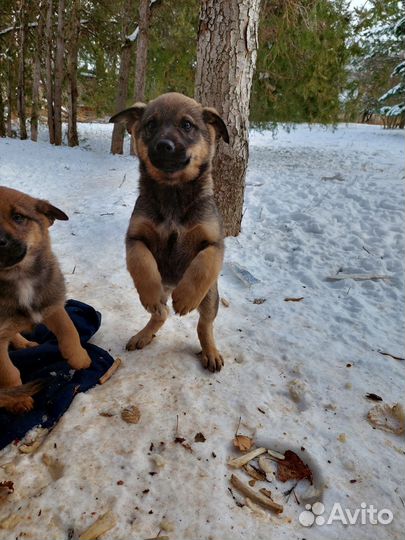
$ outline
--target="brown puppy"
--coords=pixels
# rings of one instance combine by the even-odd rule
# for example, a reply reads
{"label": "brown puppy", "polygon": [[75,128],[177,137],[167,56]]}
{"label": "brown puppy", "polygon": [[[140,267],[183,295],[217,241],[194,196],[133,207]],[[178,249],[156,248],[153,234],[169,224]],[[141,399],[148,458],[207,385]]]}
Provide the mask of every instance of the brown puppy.
{"label": "brown puppy", "polygon": [[[33,324],[42,322],[56,335],[62,355],[75,370],[88,367],[91,361],[86,351],[82,348],[77,331],[64,308],[65,298],[65,283],[56,258],[51,250],[48,228],[56,219],[67,220],[66,214],[46,201],[33,198],[16,190],[0,186],[0,387],[13,387],[21,385],[20,373],[10,360],[8,350],[10,344],[15,348],[23,348],[37,345],[26,340],[19,332],[31,329]],[[21,395],[21,410],[27,410],[27,402],[31,409],[33,404],[32,398]],[[14,411],[18,410],[18,401],[8,407]]]}
{"label": "brown puppy", "polygon": [[140,173],[139,194],[129,225],[126,240],[127,266],[139,295],[142,304],[151,314],[150,322],[128,341],[127,350],[140,349],[149,344],[168,316],[167,300],[171,292],[175,312],[182,316],[197,308],[200,314],[197,330],[202,349],[202,365],[212,371],[219,371],[223,365],[223,359],[216,347],[213,332],[213,323],[218,310],[217,280],[222,266],[224,249],[222,222],[214,201],[211,168],[217,136],[229,142],[227,127],[214,109],[203,107],[192,99],[177,93],[167,93],[147,104],[137,103],[132,107],[113,116],[110,122],[126,122],[128,130],[132,135],[140,162]]}

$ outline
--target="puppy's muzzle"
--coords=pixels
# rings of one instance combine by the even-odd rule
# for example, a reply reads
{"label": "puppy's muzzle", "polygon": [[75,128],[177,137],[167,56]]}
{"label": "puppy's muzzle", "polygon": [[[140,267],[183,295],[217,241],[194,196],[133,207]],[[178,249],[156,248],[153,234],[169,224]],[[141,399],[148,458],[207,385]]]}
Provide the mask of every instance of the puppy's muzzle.
{"label": "puppy's muzzle", "polygon": [[27,249],[25,244],[9,235],[8,233],[0,231],[0,268],[6,268],[11,267],[21,262],[27,253]]}
{"label": "puppy's muzzle", "polygon": [[173,173],[183,169],[189,164],[190,160],[186,153],[186,150],[184,146],[176,143],[170,139],[166,138],[157,141],[149,150],[149,157],[152,164],[158,169],[166,173]]}

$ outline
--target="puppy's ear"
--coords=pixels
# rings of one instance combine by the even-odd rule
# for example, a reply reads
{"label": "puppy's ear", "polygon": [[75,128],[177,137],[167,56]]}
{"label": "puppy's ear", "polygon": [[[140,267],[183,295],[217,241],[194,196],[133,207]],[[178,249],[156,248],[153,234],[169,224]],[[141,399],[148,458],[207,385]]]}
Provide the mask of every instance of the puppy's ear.
{"label": "puppy's ear", "polygon": [[141,119],[146,108],[146,104],[140,102],[136,102],[133,106],[118,113],[111,117],[109,120],[110,123],[126,123],[127,130],[130,132],[134,124]]}
{"label": "puppy's ear", "polygon": [[46,216],[48,219],[51,225],[54,223],[55,219],[60,220],[69,220],[68,216],[61,210],[51,204],[45,200],[38,200],[36,204],[36,211]]}
{"label": "puppy's ear", "polygon": [[213,125],[216,131],[218,137],[222,137],[225,142],[229,144],[229,136],[227,128],[224,122],[218,113],[215,108],[205,107],[203,110],[203,119],[205,123]]}

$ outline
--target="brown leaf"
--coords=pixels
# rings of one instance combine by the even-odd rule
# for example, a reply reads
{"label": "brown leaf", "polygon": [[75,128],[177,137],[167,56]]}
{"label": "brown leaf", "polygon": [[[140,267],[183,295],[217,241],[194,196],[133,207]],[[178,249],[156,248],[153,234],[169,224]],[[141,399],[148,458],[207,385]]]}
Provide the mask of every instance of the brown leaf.
{"label": "brown leaf", "polygon": [[234,446],[240,450],[241,452],[245,452],[249,450],[252,446],[254,441],[250,438],[246,436],[242,435],[236,435],[233,441]]}
{"label": "brown leaf", "polygon": [[287,450],[284,455],[285,459],[281,461],[278,461],[277,475],[277,479],[283,482],[294,479],[297,480],[308,479],[312,485],[313,480],[312,477],[312,472],[306,464],[302,461],[300,457],[291,450]]}
{"label": "brown leaf", "polygon": [[194,440],[196,442],[200,442],[202,443],[206,441],[206,439],[202,432],[200,432],[195,435]]}
{"label": "brown leaf", "polygon": [[179,444],[188,451],[192,453],[193,451],[191,446],[187,443],[185,438],[180,437],[176,437],[174,440],[174,442]]}
{"label": "brown leaf", "polygon": [[124,409],[123,409],[121,413],[121,417],[125,422],[134,424],[138,424],[140,420],[141,416],[141,414],[138,407],[136,406],[130,406]]}
{"label": "brown leaf", "polygon": [[265,298],[256,298],[253,300],[253,304],[258,305],[262,304],[267,301],[266,300]]}
{"label": "brown leaf", "polygon": [[6,497],[14,492],[14,485],[12,481],[8,480],[6,481],[1,481],[0,484],[0,502],[5,499],[6,499]]}
{"label": "brown leaf", "polygon": [[180,437],[176,437],[174,440],[175,444],[176,443],[182,444],[185,440],[185,438]]}
{"label": "brown leaf", "polygon": [[294,298],[296,297],[287,297],[283,299],[285,300],[283,301],[290,302],[299,302],[303,300],[304,298],[305,297],[300,297]]}

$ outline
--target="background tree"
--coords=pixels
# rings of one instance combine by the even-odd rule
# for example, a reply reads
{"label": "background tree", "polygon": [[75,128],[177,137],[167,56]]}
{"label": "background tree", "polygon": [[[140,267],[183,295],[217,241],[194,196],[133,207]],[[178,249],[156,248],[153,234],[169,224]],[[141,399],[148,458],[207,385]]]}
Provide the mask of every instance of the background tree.
{"label": "background tree", "polygon": [[241,225],[246,171],[248,158],[248,130],[250,97],[253,76],[256,60],[257,40],[260,0],[203,0],[201,4],[200,21],[198,33],[197,64],[195,98],[205,105],[215,106],[227,125],[230,137],[229,146],[220,140],[214,163],[214,180],[215,196],[224,220],[225,231],[227,235],[239,235]]}
{"label": "background tree", "polygon": [[402,40],[393,31],[394,27],[403,12],[403,2],[398,0],[369,0],[363,8],[354,10],[352,23],[353,27],[353,35],[350,48],[351,58],[348,68],[347,98],[345,104],[345,114],[348,119],[355,119],[369,120],[374,113],[379,111],[381,105],[378,98],[390,88],[390,76],[396,66],[403,58],[404,53]]}
{"label": "background tree", "polygon": [[[399,81],[396,85],[390,88],[384,95],[379,98],[379,102],[389,104],[380,109],[380,114],[382,114],[385,121],[384,123],[385,127],[395,127],[404,128],[405,124],[405,52],[403,47],[404,52],[402,56],[403,60],[399,64],[395,66],[391,76]],[[403,17],[398,20],[393,29],[394,34],[403,45],[405,44],[405,17]]]}
{"label": "background tree", "polygon": [[[133,24],[133,20],[134,4],[133,0],[124,0],[122,15],[121,53],[118,80],[118,85],[115,112],[125,109],[127,104],[129,76],[130,72],[131,54],[131,49],[133,44],[133,40],[129,39],[130,31]],[[118,123],[114,125],[111,144],[111,153],[116,154],[123,154],[123,147],[125,131],[125,125]]]}
{"label": "background tree", "polygon": [[311,122],[332,123],[337,121],[340,111],[340,96],[345,87],[347,77],[346,66],[349,59],[349,53],[346,43],[350,30],[350,17],[345,0],[309,0],[305,2],[298,0],[262,0],[259,34],[259,46],[256,73],[254,79],[252,97],[251,118],[255,123],[274,122]]}

